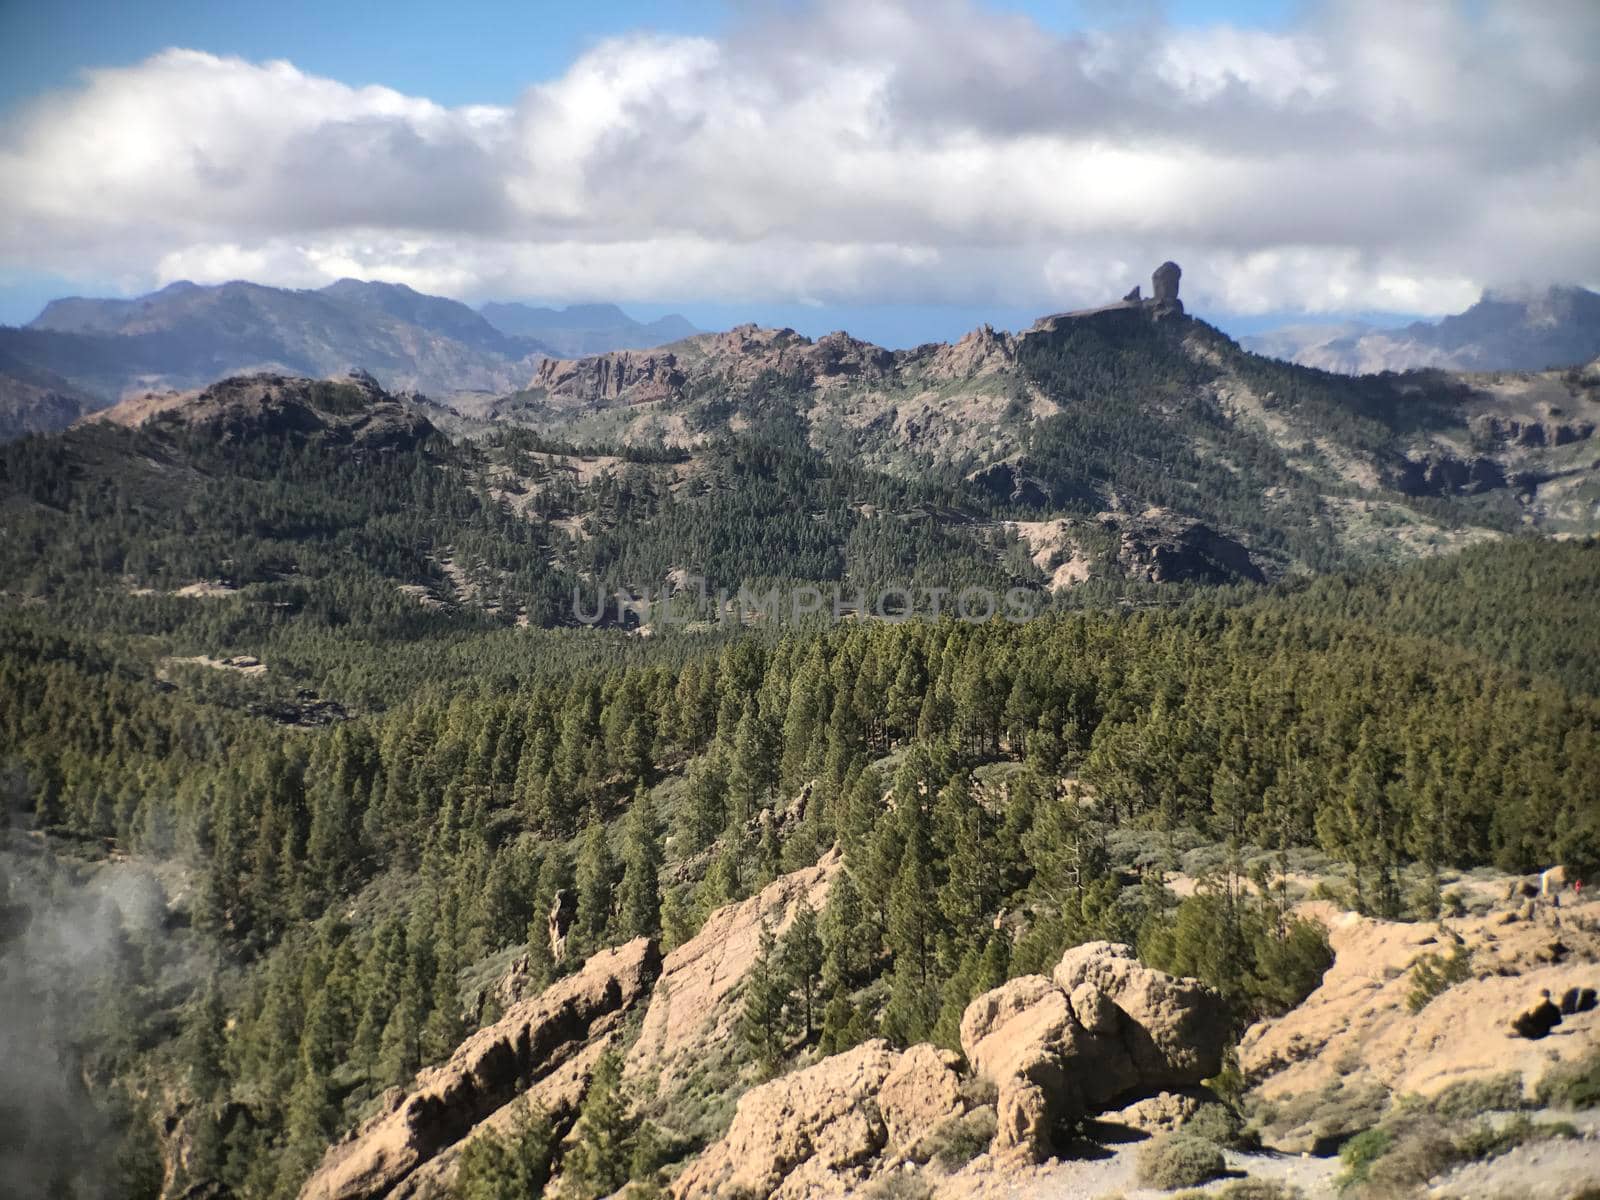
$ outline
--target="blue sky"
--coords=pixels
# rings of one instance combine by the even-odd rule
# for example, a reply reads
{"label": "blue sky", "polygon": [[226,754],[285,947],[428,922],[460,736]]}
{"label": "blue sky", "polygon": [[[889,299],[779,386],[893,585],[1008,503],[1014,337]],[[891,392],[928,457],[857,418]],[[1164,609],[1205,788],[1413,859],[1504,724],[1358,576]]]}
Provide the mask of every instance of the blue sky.
{"label": "blue sky", "polygon": [[[487,3],[442,3],[437,0],[281,0],[249,4],[240,0],[7,0],[0,4],[1,109],[71,83],[85,68],[132,64],[172,45],[258,60],[284,57],[307,71],[354,84],[381,84],[447,104],[510,103],[528,84],[558,75],[578,53],[603,38],[642,29],[715,36],[752,7],[711,0],[603,0],[599,3],[499,0]],[[1146,8],[1179,24],[1200,25],[1219,20],[1259,27],[1278,27],[1297,6],[1290,0],[1179,0]],[[1046,28],[1062,31],[1085,27],[1112,15],[1139,11],[1139,5],[1039,1],[998,6],[1029,14]]]}
{"label": "blue sky", "polygon": [[1185,300],[1232,333],[1360,315],[1386,323],[1462,309],[1486,286],[1600,279],[1596,57],[1600,50],[1600,4],[1479,0],[1395,6],[1374,0],[1079,0],[761,0],[616,0],[610,3],[232,2],[0,2],[0,172],[15,182],[0,191],[0,323],[24,323],[57,294],[136,294],[182,277],[316,287],[343,274],[388,279],[466,300],[613,301],[644,318],[674,310],[709,328],[751,319],[821,333],[838,327],[892,346],[951,337],[982,322],[1016,329],[1040,314],[1117,297],[1167,256],[1185,263]]}

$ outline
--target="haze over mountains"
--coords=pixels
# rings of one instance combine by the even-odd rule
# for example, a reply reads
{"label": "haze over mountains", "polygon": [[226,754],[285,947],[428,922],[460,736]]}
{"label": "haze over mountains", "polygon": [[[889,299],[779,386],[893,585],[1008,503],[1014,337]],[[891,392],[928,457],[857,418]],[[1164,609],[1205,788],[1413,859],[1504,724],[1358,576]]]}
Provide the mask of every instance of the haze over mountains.
{"label": "haze over mountains", "polygon": [[500,394],[525,386],[541,356],[654,345],[695,331],[685,320],[670,317],[646,326],[607,304],[558,311],[515,305],[494,305],[498,325],[459,301],[421,294],[403,285],[345,279],[318,290],[285,289],[238,281],[209,287],[180,281],[147,296],[130,299],[67,298],[53,301],[26,328],[0,328],[0,437],[60,428],[76,417],[139,391],[195,388],[236,373],[267,370],[320,378],[363,369],[394,390],[423,392],[443,401],[468,393]]}
{"label": "haze over mountains", "polygon": [[1348,375],[1435,367],[1466,371],[1539,370],[1589,361],[1600,354],[1600,295],[1578,286],[1553,286],[1542,290],[1490,291],[1464,312],[1436,322],[1416,322],[1400,329],[1381,329],[1362,322],[1297,325],[1239,339],[1245,347],[1261,354]]}

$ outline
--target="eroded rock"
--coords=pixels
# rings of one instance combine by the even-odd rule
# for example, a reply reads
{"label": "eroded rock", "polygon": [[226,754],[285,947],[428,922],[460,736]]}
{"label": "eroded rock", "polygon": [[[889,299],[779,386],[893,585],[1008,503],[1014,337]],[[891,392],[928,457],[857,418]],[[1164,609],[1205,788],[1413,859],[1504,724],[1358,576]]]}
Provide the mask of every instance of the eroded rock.
{"label": "eroded rock", "polygon": [[665,956],[660,978],[647,1009],[639,1037],[628,1056],[623,1073],[629,1080],[653,1075],[659,1096],[680,1089],[709,1059],[723,1057],[710,1052],[731,1039],[738,1009],[728,999],[757,957],[763,918],[780,937],[804,899],[820,913],[832,882],[842,868],[842,854],[834,848],[812,867],[781,876],[752,898],[715,910],[697,935]]}
{"label": "eroded rock", "polygon": [[699,1157],[670,1185],[674,1200],[749,1195],[785,1200],[852,1195],[926,1131],[963,1110],[951,1057],[923,1044],[899,1055],[882,1040],[875,1040],[749,1091],[741,1098],[728,1133]]}
{"label": "eroded rock", "polygon": [[998,1127],[992,1149],[996,1154],[1014,1152],[1036,1160],[1050,1153],[1052,1131],[1058,1124],[1165,1090],[1195,1086],[1219,1070],[1230,1030],[1221,997],[1195,980],[1180,979],[1141,965],[1128,946],[1098,941],[1067,951],[1051,978],[1022,976],[974,999],[962,1017],[960,1042],[975,1071],[996,1084]]}
{"label": "eroded rock", "polygon": [[[655,942],[643,938],[593,956],[578,973],[553,985],[538,997],[517,1004],[496,1023],[469,1036],[444,1064],[422,1071],[409,1094],[395,1093],[390,1106],[332,1148],[301,1191],[302,1200],[369,1200],[394,1195],[413,1174],[467,1136],[475,1127],[545,1080],[576,1078],[576,1072],[562,1070],[585,1054],[593,1057],[595,1045],[616,1029],[626,1014],[647,994],[662,965]],[[575,1107],[583,1088],[553,1089],[540,1101]]]}

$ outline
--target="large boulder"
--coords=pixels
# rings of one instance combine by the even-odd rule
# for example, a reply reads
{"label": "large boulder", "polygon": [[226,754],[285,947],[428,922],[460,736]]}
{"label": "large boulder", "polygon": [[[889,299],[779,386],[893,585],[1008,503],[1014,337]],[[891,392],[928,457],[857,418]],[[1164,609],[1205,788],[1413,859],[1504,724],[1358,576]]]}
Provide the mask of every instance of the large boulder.
{"label": "large boulder", "polygon": [[883,1040],[874,1040],[747,1092],[740,1100],[728,1133],[696,1159],[670,1185],[675,1200],[747,1195],[783,1200],[853,1195],[926,1131],[963,1111],[952,1057],[924,1044],[898,1055]]}
{"label": "large boulder", "polygon": [[1230,1017],[1218,994],[1196,980],[1180,978],[1141,965],[1130,945],[1095,941],[1067,951],[1052,973],[1053,982],[1072,997],[1075,1011],[1085,1020],[1084,1003],[1094,1003],[1098,1014],[1111,1014],[1097,1030],[1116,1041],[1126,1051],[1142,1091],[1182,1088],[1219,1073],[1230,1034]]}
{"label": "large boulder", "polygon": [[1052,1132],[1059,1124],[1170,1089],[1194,1086],[1220,1070],[1229,1032],[1227,1011],[1219,995],[1193,979],[1180,979],[1141,965],[1128,946],[1099,941],[1067,951],[1051,978],[1025,975],[972,1000],[961,1019],[961,1044],[973,1069],[996,1084],[998,1125],[993,1147],[995,1153],[1016,1152],[1036,1160],[1050,1154]]}
{"label": "large boulder", "polygon": [[422,1071],[410,1093],[394,1093],[389,1106],[331,1149],[301,1191],[302,1200],[370,1200],[409,1192],[412,1178],[471,1134],[475,1128],[533,1089],[554,1120],[570,1119],[587,1081],[587,1073],[600,1045],[647,994],[662,966],[655,942],[642,938],[593,956],[579,972],[509,1010],[499,1021],[469,1036],[444,1064]]}

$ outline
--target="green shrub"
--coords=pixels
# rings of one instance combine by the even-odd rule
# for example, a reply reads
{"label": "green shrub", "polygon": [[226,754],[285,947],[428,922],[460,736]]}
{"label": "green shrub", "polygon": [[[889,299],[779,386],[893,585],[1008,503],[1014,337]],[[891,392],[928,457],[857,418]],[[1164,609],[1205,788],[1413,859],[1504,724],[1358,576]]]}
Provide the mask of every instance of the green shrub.
{"label": "green shrub", "polygon": [[1535,1092],[1540,1106],[1579,1108],[1590,1108],[1600,1106],[1600,1053],[1593,1053],[1588,1058],[1554,1066],[1541,1080]]}
{"label": "green shrub", "polygon": [[1261,1107],[1255,1117],[1267,1142],[1276,1143],[1295,1133],[1307,1133],[1319,1143],[1337,1146],[1352,1136],[1380,1124],[1391,1105],[1391,1095],[1381,1084],[1368,1080],[1346,1081],[1336,1080],[1319,1091],[1301,1093]]}
{"label": "green shrub", "polygon": [[1337,1181],[1342,1189],[1366,1182],[1373,1164],[1391,1149],[1394,1139],[1390,1130],[1381,1127],[1370,1129],[1351,1138],[1340,1151],[1340,1159],[1345,1169]]}
{"label": "green shrub", "polygon": [[995,1110],[987,1105],[962,1116],[947,1119],[920,1140],[912,1156],[922,1161],[933,1160],[947,1170],[955,1170],[987,1150],[993,1139],[997,1126]]}
{"label": "green shrub", "polygon": [[1244,1149],[1253,1145],[1255,1140],[1246,1134],[1244,1120],[1234,1109],[1223,1103],[1210,1103],[1202,1106],[1182,1126],[1179,1132],[1186,1136],[1197,1138],[1223,1149]]}
{"label": "green shrub", "polygon": [[1368,1191],[1380,1196],[1412,1194],[1433,1178],[1462,1160],[1463,1156],[1456,1142],[1437,1121],[1429,1119],[1403,1126],[1392,1134],[1386,1150],[1364,1163],[1363,1176]]}
{"label": "green shrub", "polygon": [[1479,1122],[1455,1140],[1461,1159],[1479,1161],[1497,1157],[1525,1143],[1580,1136],[1577,1128],[1568,1122],[1535,1122],[1523,1114],[1499,1125],[1488,1121]]}
{"label": "green shrub", "polygon": [[1413,1013],[1418,1013],[1434,999],[1449,988],[1471,977],[1472,969],[1471,954],[1461,945],[1457,945],[1448,956],[1429,954],[1421,956],[1412,966],[1412,985],[1407,997],[1407,1007]]}
{"label": "green shrub", "polygon": [[863,1193],[872,1200],[929,1200],[933,1191],[931,1183],[922,1177],[921,1173],[913,1170],[897,1170],[876,1181]]}
{"label": "green shrub", "polygon": [[1431,1112],[1446,1118],[1472,1118],[1491,1111],[1515,1111],[1526,1107],[1520,1072],[1507,1072],[1502,1074],[1482,1079],[1467,1080],[1451,1085],[1434,1096],[1426,1105]]}
{"label": "green shrub", "polygon": [[1141,1148],[1137,1163],[1137,1175],[1141,1185],[1164,1190],[1198,1186],[1221,1175],[1226,1169],[1225,1159],[1219,1149],[1207,1142],[1178,1133],[1155,1139]]}

